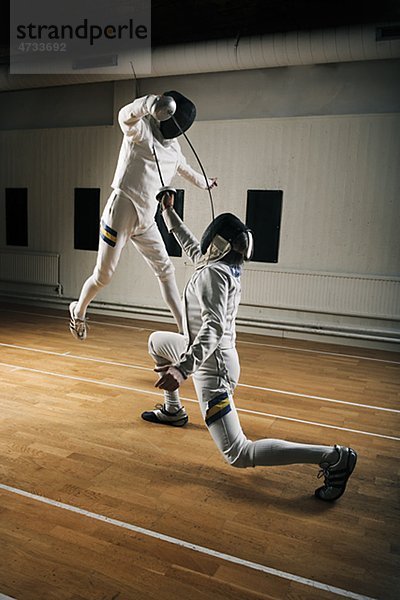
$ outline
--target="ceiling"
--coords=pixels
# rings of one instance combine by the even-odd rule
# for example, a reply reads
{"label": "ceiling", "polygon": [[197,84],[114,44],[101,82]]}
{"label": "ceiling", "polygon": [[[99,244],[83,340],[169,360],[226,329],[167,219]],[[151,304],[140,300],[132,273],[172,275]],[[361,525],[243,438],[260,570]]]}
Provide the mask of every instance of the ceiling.
{"label": "ceiling", "polygon": [[[203,0],[152,0],[152,47],[224,38],[233,38],[259,34],[309,29],[318,29],[337,26],[366,23],[388,23],[400,22],[400,0],[384,0],[369,2],[364,0]],[[9,42],[9,2],[1,0],[0,43],[3,55],[7,53]],[[126,4],[126,0],[113,0],[113,5]]]}

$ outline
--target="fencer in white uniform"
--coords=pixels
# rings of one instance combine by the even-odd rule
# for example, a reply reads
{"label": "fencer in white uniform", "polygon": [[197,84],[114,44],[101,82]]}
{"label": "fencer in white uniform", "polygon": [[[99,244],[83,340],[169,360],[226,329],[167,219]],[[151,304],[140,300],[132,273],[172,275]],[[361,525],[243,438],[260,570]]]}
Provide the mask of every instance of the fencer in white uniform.
{"label": "fencer in white uniform", "polygon": [[178,92],[170,91],[161,96],[149,95],[138,99],[119,110],[118,121],[123,133],[123,138],[112,186],[112,192],[105,207],[101,218],[99,247],[96,265],[93,273],[83,285],[79,300],[70,304],[70,331],[77,339],[83,340],[87,337],[86,312],[89,304],[101,289],[109,283],[115,271],[125,244],[130,240],[146,261],[158,279],[162,296],[174,316],[180,332],[182,330],[181,301],[175,278],[174,269],[155,221],[157,206],[156,195],[162,185],[168,186],[177,173],[198,187],[204,189],[216,185],[216,178],[206,180],[187,163],[176,137],[188,129],[195,119],[196,111],[194,104]]}
{"label": "fencer in white uniform", "polygon": [[243,468],[250,467],[309,463],[319,465],[325,477],[324,484],[314,492],[318,498],[327,501],[336,500],[344,493],[348,479],[356,466],[357,454],[353,449],[338,445],[332,446],[304,444],[274,439],[249,440],[243,432],[235,406],[233,394],[239,378],[240,366],[235,344],[235,321],[240,299],[240,277],[243,260],[251,256],[253,239],[250,231],[237,217],[229,213],[221,214],[207,227],[200,244],[173,209],[173,197],[166,194],[162,200],[164,221],[190,259],[194,262],[196,269],[185,287],[183,297],[183,335],[166,331],[153,332],[149,339],[149,352],[155,362],[160,378],[155,385],[164,390],[165,403],[141,414],[143,419],[152,423],[177,426],[184,426],[188,421],[188,416],[180,401],[178,388],[188,377],[192,376],[202,415],[213,439],[220,452],[230,465]]}

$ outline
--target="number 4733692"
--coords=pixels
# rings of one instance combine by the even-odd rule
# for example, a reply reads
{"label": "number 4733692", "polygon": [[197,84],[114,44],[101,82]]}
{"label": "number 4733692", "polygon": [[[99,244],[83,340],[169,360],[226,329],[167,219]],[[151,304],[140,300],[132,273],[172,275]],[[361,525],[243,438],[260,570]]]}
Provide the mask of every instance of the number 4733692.
{"label": "number 4733692", "polygon": [[67,44],[64,42],[22,42],[18,47],[19,52],[65,52],[67,49]]}

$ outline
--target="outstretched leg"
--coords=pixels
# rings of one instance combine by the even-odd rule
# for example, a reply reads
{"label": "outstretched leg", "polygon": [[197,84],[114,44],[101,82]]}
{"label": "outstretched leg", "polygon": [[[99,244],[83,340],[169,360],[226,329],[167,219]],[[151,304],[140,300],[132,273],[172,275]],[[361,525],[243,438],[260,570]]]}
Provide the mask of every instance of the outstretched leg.
{"label": "outstretched leg", "polygon": [[211,398],[208,402],[204,402],[204,391],[203,393],[202,412],[209,431],[215,443],[227,462],[234,467],[240,468],[297,464],[315,464],[320,466],[325,477],[324,485],[315,491],[315,495],[322,500],[331,501],[338,499],[344,492],[349,478],[355,467],[357,455],[353,449],[340,446],[332,446],[296,443],[278,439],[261,439],[253,442],[246,437],[242,430],[235,406],[233,398],[227,391]]}
{"label": "outstretched leg", "polygon": [[83,285],[78,301],[71,303],[69,310],[71,318],[70,325],[71,333],[78,339],[83,340],[87,337],[86,312],[89,305],[103,287],[109,284],[117,266],[123,249],[135,223],[137,218],[132,202],[128,199],[113,192],[109,198],[102,215],[100,229],[99,246],[96,265],[92,275],[87,279]]}

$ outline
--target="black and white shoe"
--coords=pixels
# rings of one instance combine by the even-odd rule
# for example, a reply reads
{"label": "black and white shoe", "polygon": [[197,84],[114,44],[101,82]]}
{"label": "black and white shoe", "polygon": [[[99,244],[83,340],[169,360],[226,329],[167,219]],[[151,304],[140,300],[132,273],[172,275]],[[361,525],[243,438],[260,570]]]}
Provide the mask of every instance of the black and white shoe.
{"label": "black and white shoe", "polygon": [[345,491],[348,480],[355,468],[357,460],[357,454],[353,449],[336,445],[335,447],[339,454],[339,458],[337,462],[331,465],[325,463],[320,465],[321,467],[318,477],[325,476],[324,485],[315,490],[315,496],[320,499],[326,501],[334,501],[341,497]]}
{"label": "black and white shoe", "polygon": [[165,405],[157,404],[154,410],[150,411],[145,411],[141,415],[144,420],[152,423],[163,424],[177,427],[181,427],[185,425],[188,421],[188,416],[183,406],[178,411],[173,413],[166,410]]}

